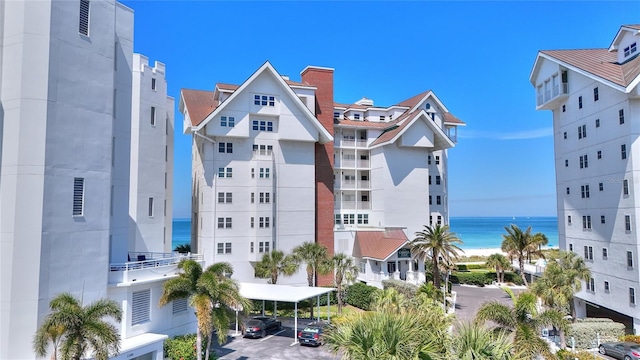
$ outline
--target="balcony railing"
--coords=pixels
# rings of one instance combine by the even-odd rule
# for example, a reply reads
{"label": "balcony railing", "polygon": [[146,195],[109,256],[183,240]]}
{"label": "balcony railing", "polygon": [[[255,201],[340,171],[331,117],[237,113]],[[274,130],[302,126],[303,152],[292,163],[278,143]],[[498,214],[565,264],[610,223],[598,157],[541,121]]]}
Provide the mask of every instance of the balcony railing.
{"label": "balcony railing", "polygon": [[177,266],[180,261],[188,259],[194,260],[199,262],[203,262],[203,256],[198,254],[163,253],[141,252],[132,252],[128,254],[129,261],[122,263],[110,263],[109,283],[125,283],[146,280],[156,279],[176,274],[178,271]]}
{"label": "balcony railing", "polygon": [[371,208],[371,202],[369,201],[336,201],[334,204],[334,208],[336,209],[353,210],[370,210]]}
{"label": "balcony railing", "polygon": [[569,94],[569,83],[562,83],[558,84],[552,86],[552,89],[544,91],[544,93],[539,93],[537,97],[537,106],[542,106],[542,105],[562,96]]}
{"label": "balcony railing", "polygon": [[334,143],[334,146],[338,147],[349,148],[357,147],[359,148],[363,148],[367,146],[367,140],[365,139],[336,139]]}

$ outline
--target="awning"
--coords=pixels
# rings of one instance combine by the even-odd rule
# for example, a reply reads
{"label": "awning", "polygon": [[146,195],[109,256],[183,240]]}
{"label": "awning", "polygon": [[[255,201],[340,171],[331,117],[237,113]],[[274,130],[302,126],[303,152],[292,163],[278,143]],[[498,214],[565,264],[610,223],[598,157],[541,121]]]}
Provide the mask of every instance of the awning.
{"label": "awning", "polygon": [[302,286],[263,284],[240,282],[240,295],[248,299],[287,302],[298,302],[335,291],[335,288]]}

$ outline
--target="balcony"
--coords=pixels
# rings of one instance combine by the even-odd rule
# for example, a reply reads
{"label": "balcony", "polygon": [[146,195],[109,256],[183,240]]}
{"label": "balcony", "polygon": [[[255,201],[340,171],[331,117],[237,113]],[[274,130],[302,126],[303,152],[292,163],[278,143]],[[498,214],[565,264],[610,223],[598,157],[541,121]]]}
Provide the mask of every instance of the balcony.
{"label": "balcony", "polygon": [[130,252],[128,256],[130,260],[135,260],[122,263],[110,263],[109,284],[124,284],[143,281],[151,281],[160,279],[175,275],[179,271],[177,267],[178,263],[183,260],[189,259],[204,263],[202,255],[194,254],[166,253],[138,252]]}
{"label": "balcony", "polygon": [[567,98],[569,93],[569,84],[566,82],[558,84],[551,85],[548,89],[542,91],[539,85],[536,106],[537,104],[537,110],[545,109],[543,110],[549,110],[553,109],[558,106],[560,102]]}
{"label": "balcony", "polygon": [[336,162],[335,167],[338,168],[362,168],[366,169],[370,168],[370,160],[368,159],[360,159],[356,161],[355,159],[338,159],[340,160]]}
{"label": "balcony", "polygon": [[367,146],[367,140],[365,139],[346,139],[342,138],[344,139],[336,139],[334,143],[335,148],[336,147],[345,148],[366,148]]}
{"label": "balcony", "polygon": [[371,202],[369,201],[336,201],[334,204],[334,209],[351,210],[370,210],[371,208]]}

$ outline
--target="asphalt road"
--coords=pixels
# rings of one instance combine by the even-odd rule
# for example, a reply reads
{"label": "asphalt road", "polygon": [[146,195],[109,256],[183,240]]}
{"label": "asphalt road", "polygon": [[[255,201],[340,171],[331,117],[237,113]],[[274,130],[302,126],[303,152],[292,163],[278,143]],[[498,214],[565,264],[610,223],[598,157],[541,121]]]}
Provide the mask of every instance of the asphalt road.
{"label": "asphalt road", "polygon": [[[513,304],[510,298],[502,289],[494,287],[476,287],[470,286],[452,285],[452,291],[457,291],[456,308],[456,317],[459,322],[469,322],[473,320],[478,309],[486,302],[496,300],[508,305]],[[513,290],[517,293],[518,290]]]}

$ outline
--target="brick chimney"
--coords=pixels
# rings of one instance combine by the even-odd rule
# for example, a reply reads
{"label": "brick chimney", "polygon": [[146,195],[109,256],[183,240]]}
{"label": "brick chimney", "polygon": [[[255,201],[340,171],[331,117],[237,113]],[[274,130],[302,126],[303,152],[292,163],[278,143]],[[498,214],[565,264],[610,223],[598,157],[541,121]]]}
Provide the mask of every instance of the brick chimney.
{"label": "brick chimney", "polygon": [[[316,206],[316,234],[315,241],[327,248],[329,256],[334,256],[334,188],[333,169],[334,161],[333,157],[334,151],[333,141],[325,144],[316,143],[315,154]],[[333,77],[334,69],[314,66],[308,66],[301,73],[302,82],[316,86],[315,102],[316,117],[333,137],[334,131],[334,125],[333,114],[334,110],[333,91]],[[332,285],[333,279],[333,274],[318,276],[318,285]]]}

